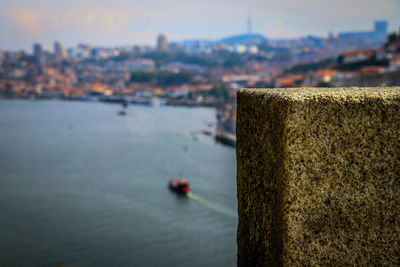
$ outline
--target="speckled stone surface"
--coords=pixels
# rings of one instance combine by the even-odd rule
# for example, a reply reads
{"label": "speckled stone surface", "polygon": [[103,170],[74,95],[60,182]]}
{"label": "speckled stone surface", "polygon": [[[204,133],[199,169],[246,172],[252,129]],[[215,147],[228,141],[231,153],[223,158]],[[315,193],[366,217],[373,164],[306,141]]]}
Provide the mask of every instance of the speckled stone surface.
{"label": "speckled stone surface", "polygon": [[400,266],[400,87],[382,88],[242,89],[238,91],[237,141],[237,186],[239,221],[237,237],[238,247],[238,266]]}

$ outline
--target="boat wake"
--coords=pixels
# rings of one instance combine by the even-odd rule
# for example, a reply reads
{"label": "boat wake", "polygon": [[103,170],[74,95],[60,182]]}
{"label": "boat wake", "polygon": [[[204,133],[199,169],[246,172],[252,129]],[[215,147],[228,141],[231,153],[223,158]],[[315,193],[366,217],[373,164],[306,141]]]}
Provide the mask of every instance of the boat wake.
{"label": "boat wake", "polygon": [[205,206],[221,214],[223,214],[230,217],[235,218],[237,217],[236,213],[234,213],[234,212],[219,206],[207,201],[203,199],[197,195],[191,192],[188,192],[187,195],[190,199],[192,199]]}

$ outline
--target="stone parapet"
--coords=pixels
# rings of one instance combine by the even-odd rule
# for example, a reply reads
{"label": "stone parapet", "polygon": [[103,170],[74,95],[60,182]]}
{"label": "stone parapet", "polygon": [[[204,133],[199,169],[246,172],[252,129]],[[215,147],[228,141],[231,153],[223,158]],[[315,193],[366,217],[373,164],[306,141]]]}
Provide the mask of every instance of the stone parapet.
{"label": "stone parapet", "polygon": [[241,89],[238,93],[237,134],[237,188],[239,221],[237,237],[239,266],[324,266],[375,265],[400,266],[400,87],[383,88]]}

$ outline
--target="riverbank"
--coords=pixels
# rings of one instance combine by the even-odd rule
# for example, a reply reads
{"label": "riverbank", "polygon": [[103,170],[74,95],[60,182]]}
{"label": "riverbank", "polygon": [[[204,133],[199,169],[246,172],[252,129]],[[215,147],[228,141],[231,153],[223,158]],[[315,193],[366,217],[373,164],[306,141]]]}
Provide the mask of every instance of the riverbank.
{"label": "riverbank", "polygon": [[218,108],[217,109],[216,120],[217,118],[217,124],[215,134],[215,140],[223,144],[231,146],[236,147],[236,99],[231,99],[231,100]]}
{"label": "riverbank", "polygon": [[208,107],[216,109],[216,118],[217,120],[214,135],[214,139],[222,144],[235,147],[236,145],[236,110],[235,101],[230,100],[229,102],[220,100],[204,101],[198,101],[187,99],[167,99],[154,97],[150,98],[140,97],[109,97],[105,98],[93,97],[75,97],[63,98],[45,97],[40,97],[20,98],[0,97],[3,100],[42,100],[53,100],[85,102],[96,102],[116,104],[126,104],[147,106],[156,107],[162,106],[193,107]]}

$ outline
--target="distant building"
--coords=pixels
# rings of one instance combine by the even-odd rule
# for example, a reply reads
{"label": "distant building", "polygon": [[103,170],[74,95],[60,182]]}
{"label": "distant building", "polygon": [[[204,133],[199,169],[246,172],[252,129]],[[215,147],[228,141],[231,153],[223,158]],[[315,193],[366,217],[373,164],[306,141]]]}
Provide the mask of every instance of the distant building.
{"label": "distant building", "polygon": [[92,56],[92,46],[84,44],[78,44],[78,45],[73,52],[74,57],[81,58],[88,58]]}
{"label": "distant building", "polygon": [[374,28],[375,38],[377,38],[379,40],[385,41],[386,37],[388,33],[388,25],[387,21],[376,21],[375,24]]}
{"label": "distant building", "polygon": [[161,34],[160,34],[157,39],[157,50],[166,51],[168,51],[168,44],[167,37],[165,35]]}
{"label": "distant building", "polygon": [[64,46],[60,42],[56,41],[54,44],[55,55],[59,57],[63,58],[63,59],[68,57],[68,53]]}
{"label": "distant building", "polygon": [[144,53],[144,51],[143,46],[135,45],[133,48],[133,53],[136,54],[140,54]]}
{"label": "distant building", "polygon": [[375,52],[374,50],[348,50],[350,51],[346,51],[344,55],[343,63],[353,63],[365,61],[370,59],[374,56]]}
{"label": "distant building", "polygon": [[184,72],[199,73],[203,73],[207,70],[205,68],[195,64],[189,64],[178,62],[171,62],[173,63],[166,64],[161,67],[160,68],[161,71],[166,71],[171,72],[178,73],[182,71]]}
{"label": "distant building", "polygon": [[247,47],[245,45],[241,44],[236,44],[234,47],[234,52],[238,53],[239,54],[245,53],[247,51]]}
{"label": "distant building", "polygon": [[251,54],[257,54],[259,51],[258,47],[255,45],[251,45],[247,47],[247,52]]}
{"label": "distant building", "polygon": [[[116,49],[104,48],[93,48],[91,51],[91,56],[98,59],[101,58],[106,59],[104,58],[116,57],[120,55],[121,51],[121,50]],[[125,52],[127,56],[128,53],[129,52]]]}
{"label": "distant building", "polygon": [[169,45],[169,50],[174,53],[178,53],[183,52],[185,48],[183,44],[176,43],[172,43],[170,44]]}
{"label": "distant building", "polygon": [[145,71],[147,72],[154,71],[156,66],[154,61],[150,59],[136,59],[134,60],[127,60],[118,64],[122,69],[123,67],[125,71],[133,72],[136,71]]}
{"label": "distant building", "polygon": [[33,46],[33,53],[34,57],[38,58],[39,59],[43,57],[43,50],[41,44],[37,43],[36,42]]}
{"label": "distant building", "polygon": [[392,71],[396,71],[400,70],[400,54],[394,54],[396,55],[392,55],[391,59],[390,57],[389,66],[389,70]]}
{"label": "distant building", "polygon": [[367,41],[373,43],[383,43],[385,40],[388,30],[388,25],[387,21],[375,21],[374,28],[374,30],[372,31],[349,32],[342,32],[338,34],[339,39],[349,40],[360,41]]}
{"label": "distant building", "polygon": [[363,66],[360,71],[362,75],[363,74],[376,74],[385,73],[383,72],[387,71],[387,67],[383,66]]}

